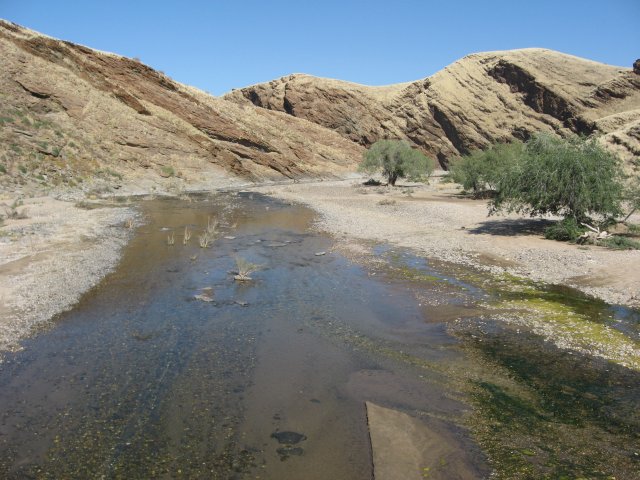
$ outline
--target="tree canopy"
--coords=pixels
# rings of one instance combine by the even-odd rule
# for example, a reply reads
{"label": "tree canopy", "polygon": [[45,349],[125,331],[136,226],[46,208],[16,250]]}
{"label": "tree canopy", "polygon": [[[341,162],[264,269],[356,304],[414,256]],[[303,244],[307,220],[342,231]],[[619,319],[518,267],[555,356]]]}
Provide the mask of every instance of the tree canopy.
{"label": "tree canopy", "polygon": [[612,153],[604,149],[594,138],[588,139],[576,136],[565,139],[541,133],[535,135],[527,142],[520,158],[499,180],[496,195],[490,204],[491,212],[502,211],[514,211],[531,215],[555,214],[585,222],[590,214],[614,217],[621,214],[621,203],[623,196],[624,177],[620,160]]}
{"label": "tree canopy", "polygon": [[449,177],[455,182],[461,184],[465,190],[471,191],[477,196],[490,192],[496,191],[501,179],[511,167],[517,163],[522,155],[524,146],[522,142],[515,141],[511,143],[496,143],[483,150],[474,150],[466,156],[455,158],[451,161]]}
{"label": "tree canopy", "polygon": [[395,140],[381,140],[376,142],[364,153],[363,160],[359,166],[359,170],[369,173],[375,173],[380,172],[387,178],[390,185],[395,186],[396,182],[398,178],[406,178],[413,181],[424,181],[429,177],[433,170],[434,166],[434,162],[419,151],[411,147],[407,142]]}

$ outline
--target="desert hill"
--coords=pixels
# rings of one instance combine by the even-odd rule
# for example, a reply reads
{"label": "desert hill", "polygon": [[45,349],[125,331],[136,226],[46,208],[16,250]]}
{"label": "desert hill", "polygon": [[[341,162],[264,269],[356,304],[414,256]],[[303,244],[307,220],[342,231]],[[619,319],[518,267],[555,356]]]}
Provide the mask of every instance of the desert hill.
{"label": "desert hill", "polygon": [[572,132],[584,134],[600,133],[604,142],[626,159],[640,155],[640,70],[611,66],[544,49],[517,50],[481,53],[469,55],[427,78],[413,82],[381,87],[373,87],[301,74],[295,74],[269,82],[232,91],[223,98],[242,104],[252,104],[266,109],[284,112],[329,128],[360,145],[366,146],[381,138],[401,138],[409,141],[445,165],[451,157],[485,146],[492,142],[515,138],[524,139],[534,131],[553,131],[562,136]]}
{"label": "desert hill", "polygon": [[36,182],[41,185],[76,184],[101,176],[116,182],[123,176],[130,181],[172,181],[210,186],[239,178],[253,180],[289,178],[299,176],[319,176],[350,170],[361,155],[362,147],[325,128],[302,119],[248,105],[239,105],[179,83],[135,60],[51,38],[6,21],[0,21],[0,97],[0,166],[9,175],[0,175],[3,184]]}

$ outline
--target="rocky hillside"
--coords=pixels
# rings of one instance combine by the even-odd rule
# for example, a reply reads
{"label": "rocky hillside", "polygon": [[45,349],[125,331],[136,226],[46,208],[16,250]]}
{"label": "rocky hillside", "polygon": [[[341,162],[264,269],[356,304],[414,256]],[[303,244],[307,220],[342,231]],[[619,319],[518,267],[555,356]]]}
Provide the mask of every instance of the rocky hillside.
{"label": "rocky hillside", "polygon": [[473,54],[461,59],[432,76],[419,81],[383,87],[373,87],[297,74],[266,83],[235,90],[223,97],[243,105],[251,104],[270,110],[278,111],[322,125],[365,147],[380,138],[399,138],[408,140],[445,165],[450,158],[496,141],[504,141],[514,138],[525,139],[534,131],[551,131],[564,135],[574,132],[585,134],[600,133],[604,142],[626,159],[640,155],[640,70],[615,67],[544,49],[519,50]]}
{"label": "rocky hillside", "polygon": [[324,176],[350,171],[361,156],[362,147],[319,125],[284,114],[216,98],[177,82],[135,60],[50,38],[8,22],[0,21],[0,167],[0,183],[6,188],[20,188],[25,185],[48,186],[85,184],[101,177],[110,184],[139,182],[143,189],[169,182],[207,186],[227,184],[237,178],[253,180],[290,178],[298,176]]}

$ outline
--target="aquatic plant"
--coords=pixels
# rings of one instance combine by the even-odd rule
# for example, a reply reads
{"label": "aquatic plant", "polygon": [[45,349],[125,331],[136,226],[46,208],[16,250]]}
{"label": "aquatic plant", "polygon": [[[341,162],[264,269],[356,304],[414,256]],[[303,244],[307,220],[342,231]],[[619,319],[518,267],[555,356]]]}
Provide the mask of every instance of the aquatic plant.
{"label": "aquatic plant", "polygon": [[192,235],[192,233],[188,228],[186,225],[185,227],[183,239],[183,244],[186,245],[190,239]]}
{"label": "aquatic plant", "polygon": [[167,237],[167,245],[171,246],[175,244],[175,239],[174,234],[172,231]]}
{"label": "aquatic plant", "polygon": [[198,237],[199,241],[199,246],[202,248],[208,248],[209,245],[212,240],[212,238],[206,230],[203,234]]}
{"label": "aquatic plant", "polygon": [[208,216],[208,222],[206,230],[207,233],[212,237],[217,233],[218,223],[218,221],[214,219],[213,221],[210,216],[209,218]]}
{"label": "aquatic plant", "polygon": [[260,265],[254,264],[241,257],[236,257],[235,259],[238,270],[237,274],[233,277],[237,281],[250,281],[253,279],[249,276],[254,272],[260,268]]}

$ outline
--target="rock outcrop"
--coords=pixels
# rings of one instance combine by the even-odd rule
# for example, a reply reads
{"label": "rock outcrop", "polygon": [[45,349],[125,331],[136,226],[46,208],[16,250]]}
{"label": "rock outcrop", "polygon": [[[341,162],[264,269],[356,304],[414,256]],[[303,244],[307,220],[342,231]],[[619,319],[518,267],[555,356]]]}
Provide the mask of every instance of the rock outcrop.
{"label": "rock outcrop", "polygon": [[361,156],[361,147],[324,127],[292,116],[247,105],[239,105],[181,84],[135,60],[47,37],[9,22],[0,21],[0,96],[0,163],[7,174],[0,174],[0,181],[34,179],[48,185],[60,183],[76,184],[96,175],[102,175],[132,179],[171,177],[180,178],[187,183],[207,185],[225,183],[227,179],[241,178],[252,180],[293,178],[300,176],[329,176],[351,170]]}
{"label": "rock outcrop", "polygon": [[513,138],[526,139],[535,131],[550,131],[562,135],[573,133],[602,135],[602,141],[628,159],[640,152],[639,120],[640,116],[640,77],[632,69],[615,67],[544,49],[525,49],[519,50],[471,54],[430,77],[414,82],[381,87],[373,87],[297,74],[269,82],[232,91],[223,97],[239,104],[252,104],[266,109],[280,111],[324,126],[361,145],[366,146],[381,138],[399,138],[411,142],[427,154],[438,158],[443,167],[453,157],[496,141],[506,141]]}

